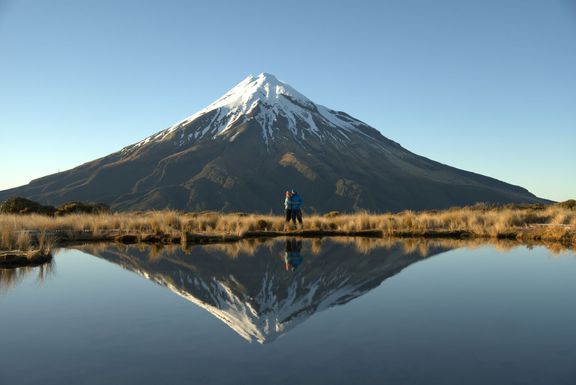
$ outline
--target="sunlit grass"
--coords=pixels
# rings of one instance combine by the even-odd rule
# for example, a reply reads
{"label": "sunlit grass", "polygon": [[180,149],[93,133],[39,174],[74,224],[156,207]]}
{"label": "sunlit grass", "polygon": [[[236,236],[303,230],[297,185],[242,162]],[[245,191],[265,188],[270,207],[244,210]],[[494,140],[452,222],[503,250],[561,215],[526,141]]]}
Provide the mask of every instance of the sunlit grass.
{"label": "sunlit grass", "polygon": [[299,229],[285,223],[284,218],[280,216],[237,213],[233,214],[223,214],[214,212],[196,213],[184,213],[168,210],[161,211],[94,214],[75,214],[54,217],[36,214],[26,215],[0,214],[0,249],[15,250],[46,249],[56,245],[60,233],[82,234],[83,238],[132,234],[141,238],[148,235],[179,237],[184,244],[192,235],[224,235],[242,237],[252,232],[273,232],[290,234],[296,231],[334,232],[349,233],[367,231],[380,231],[385,236],[442,236],[451,237],[462,236],[484,238],[512,238],[556,241],[575,244],[576,212],[573,207],[567,207],[560,204],[544,207],[492,207],[474,206],[437,211],[419,212],[408,211],[392,214],[373,214],[366,212],[352,214],[306,215],[303,228]]}

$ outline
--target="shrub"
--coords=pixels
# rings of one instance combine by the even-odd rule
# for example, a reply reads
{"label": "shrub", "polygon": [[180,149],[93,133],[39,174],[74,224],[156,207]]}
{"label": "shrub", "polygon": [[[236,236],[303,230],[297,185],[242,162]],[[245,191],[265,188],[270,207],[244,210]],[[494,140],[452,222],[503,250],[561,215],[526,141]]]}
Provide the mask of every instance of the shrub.
{"label": "shrub", "polygon": [[556,206],[567,209],[572,210],[576,210],[576,200],[572,199],[566,201],[557,203]]}
{"label": "shrub", "polygon": [[256,223],[256,229],[259,230],[266,230],[270,228],[271,226],[271,224],[265,220],[263,219],[259,219]]}
{"label": "shrub", "polygon": [[58,207],[55,212],[56,216],[81,213],[92,214],[96,214],[109,213],[110,209],[108,205],[101,203],[94,203],[72,202],[68,202]]}
{"label": "shrub", "polygon": [[54,215],[56,209],[52,206],[44,206],[37,202],[21,197],[14,197],[0,203],[0,213],[5,214],[33,214]]}

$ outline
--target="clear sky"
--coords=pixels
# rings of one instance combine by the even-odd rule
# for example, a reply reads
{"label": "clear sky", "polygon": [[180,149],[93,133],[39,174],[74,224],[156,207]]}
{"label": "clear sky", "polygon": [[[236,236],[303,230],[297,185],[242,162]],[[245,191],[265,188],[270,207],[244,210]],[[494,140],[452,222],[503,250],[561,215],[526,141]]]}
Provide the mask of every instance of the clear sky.
{"label": "clear sky", "polygon": [[348,113],[380,130],[384,135],[416,153],[450,165],[520,185],[542,197],[562,201],[576,196],[576,0],[521,0],[269,1],[156,1],[0,0],[0,190],[28,183],[32,179],[73,167],[120,149],[189,116],[213,101],[249,74],[272,73],[317,103]]}

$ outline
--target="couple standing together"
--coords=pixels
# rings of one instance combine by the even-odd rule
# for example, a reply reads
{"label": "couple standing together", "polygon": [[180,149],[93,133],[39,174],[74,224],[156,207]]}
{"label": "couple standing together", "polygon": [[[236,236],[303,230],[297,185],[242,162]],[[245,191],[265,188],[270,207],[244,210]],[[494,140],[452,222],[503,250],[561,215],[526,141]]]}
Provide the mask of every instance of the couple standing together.
{"label": "couple standing together", "polygon": [[303,222],[302,217],[301,207],[303,202],[301,197],[299,195],[295,190],[286,191],[284,204],[286,219],[287,224],[291,220],[295,225],[297,220],[301,226]]}

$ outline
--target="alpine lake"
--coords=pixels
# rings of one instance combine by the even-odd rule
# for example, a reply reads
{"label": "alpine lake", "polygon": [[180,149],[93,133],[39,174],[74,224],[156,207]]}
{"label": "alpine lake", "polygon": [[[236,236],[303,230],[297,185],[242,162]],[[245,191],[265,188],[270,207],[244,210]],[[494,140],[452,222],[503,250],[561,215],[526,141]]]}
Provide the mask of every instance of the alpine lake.
{"label": "alpine lake", "polygon": [[283,238],[183,248],[111,244],[84,245],[58,250],[49,265],[0,271],[0,385],[32,384],[220,384],[460,384],[576,384],[576,252],[552,246],[499,242],[341,238],[307,239]]}

